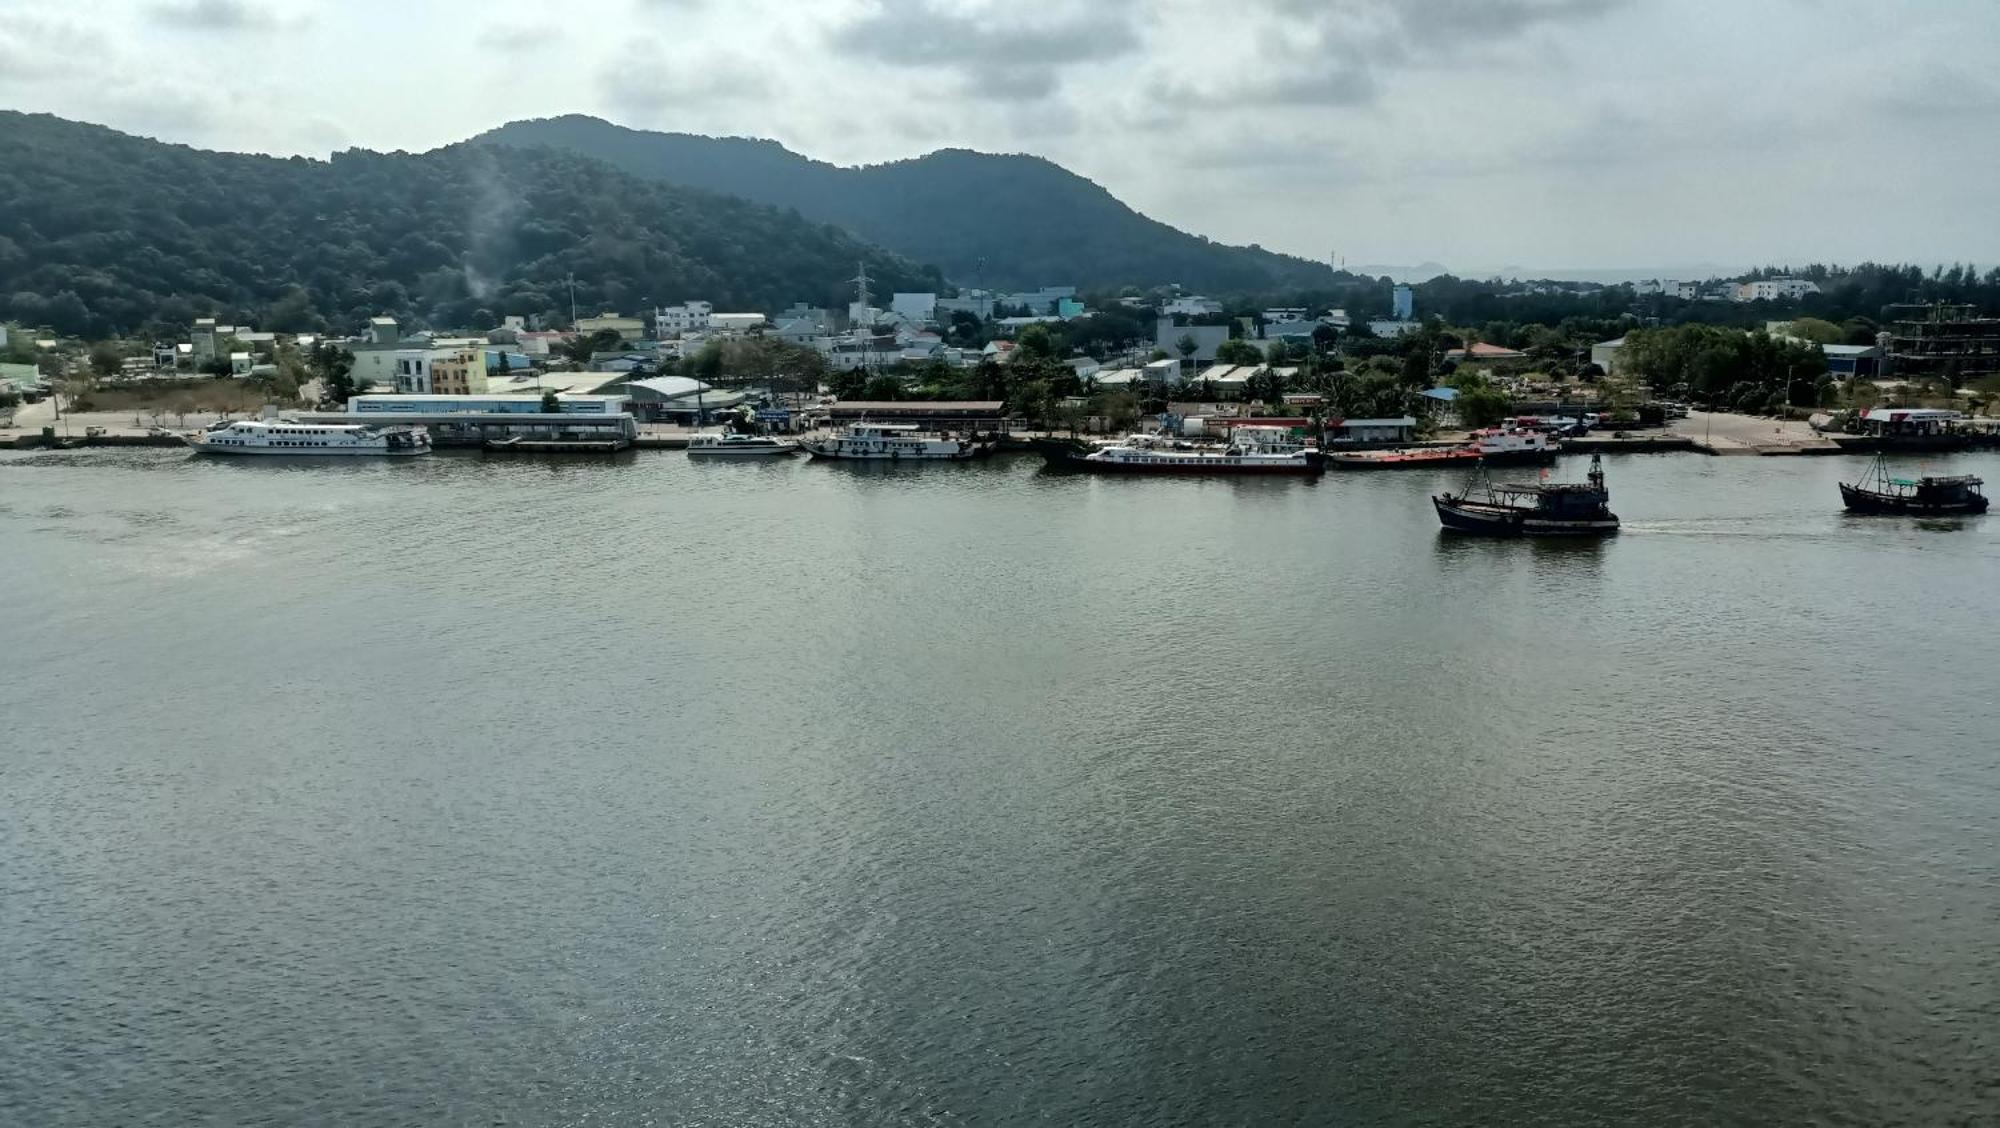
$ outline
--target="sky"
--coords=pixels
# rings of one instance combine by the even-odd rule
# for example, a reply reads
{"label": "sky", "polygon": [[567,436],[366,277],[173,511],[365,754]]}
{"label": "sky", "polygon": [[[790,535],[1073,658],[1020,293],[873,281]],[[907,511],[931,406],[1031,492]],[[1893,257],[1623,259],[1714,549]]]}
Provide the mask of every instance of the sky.
{"label": "sky", "polygon": [[0,107],[60,115],[197,147],[319,157],[343,148],[425,151],[513,119],[583,112],[637,128],[771,138],[819,160],[870,164],[952,147],[1042,155],[1092,179],[1148,215],[1215,239],[1360,264],[1444,263],[1460,273],[1875,261],[2000,262],[2000,127],[2000,1],[1964,0],[1231,0],[471,0],[0,0]]}

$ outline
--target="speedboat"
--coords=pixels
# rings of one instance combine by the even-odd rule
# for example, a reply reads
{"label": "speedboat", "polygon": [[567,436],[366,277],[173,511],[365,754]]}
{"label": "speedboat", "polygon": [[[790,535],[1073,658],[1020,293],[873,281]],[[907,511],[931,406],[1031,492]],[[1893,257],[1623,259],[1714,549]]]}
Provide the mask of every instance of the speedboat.
{"label": "speedboat", "polygon": [[697,434],[691,438],[687,450],[689,457],[778,457],[789,456],[800,449],[800,445],[793,440],[732,432]]}

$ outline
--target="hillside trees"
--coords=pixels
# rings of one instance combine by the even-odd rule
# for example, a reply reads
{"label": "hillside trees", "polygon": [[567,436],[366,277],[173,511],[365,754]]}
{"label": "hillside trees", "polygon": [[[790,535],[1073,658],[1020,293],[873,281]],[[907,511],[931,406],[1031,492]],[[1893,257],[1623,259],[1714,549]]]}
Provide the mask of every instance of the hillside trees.
{"label": "hillside trees", "polygon": [[199,314],[290,333],[345,328],[376,314],[394,315],[407,326],[469,324],[479,312],[567,318],[566,278],[574,274],[581,305],[629,311],[695,293],[732,306],[767,309],[843,291],[859,260],[886,288],[936,290],[942,278],[833,229],[772,208],[628,176],[582,157],[549,151],[504,153],[463,145],[420,155],[345,152],[327,162],[196,151],[45,116],[0,111],[0,246],[0,318],[92,339],[184,323]]}

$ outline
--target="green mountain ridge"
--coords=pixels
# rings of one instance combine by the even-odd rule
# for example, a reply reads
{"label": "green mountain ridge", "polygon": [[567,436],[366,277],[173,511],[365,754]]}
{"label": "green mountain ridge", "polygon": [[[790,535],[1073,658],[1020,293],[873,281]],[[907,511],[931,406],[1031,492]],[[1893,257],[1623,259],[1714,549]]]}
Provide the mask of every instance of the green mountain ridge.
{"label": "green mountain ridge", "polygon": [[549,150],[505,151],[468,143],[417,155],[349,150],[324,161],[204,151],[44,115],[0,111],[0,319],[93,337],[212,315],[282,332],[354,328],[374,313],[394,314],[413,324],[472,325],[486,314],[568,316],[570,275],[580,311],[639,309],[694,297],[750,309],[777,309],[796,301],[843,305],[858,261],[887,288],[936,289],[942,277],[831,227],[776,207],[632,176],[580,155]]}
{"label": "green mountain ridge", "polygon": [[473,143],[565,150],[605,161],[629,173],[795,210],[810,219],[833,224],[919,263],[937,265],[954,283],[1009,288],[1059,284],[1106,288],[1174,283],[1220,294],[1325,286],[1333,279],[1329,266],[1255,247],[1230,247],[1174,228],[1135,212],[1102,187],[1041,157],[944,149],[912,160],[845,168],[796,154],[774,141],[640,131],[582,115],[512,122],[473,138]]}

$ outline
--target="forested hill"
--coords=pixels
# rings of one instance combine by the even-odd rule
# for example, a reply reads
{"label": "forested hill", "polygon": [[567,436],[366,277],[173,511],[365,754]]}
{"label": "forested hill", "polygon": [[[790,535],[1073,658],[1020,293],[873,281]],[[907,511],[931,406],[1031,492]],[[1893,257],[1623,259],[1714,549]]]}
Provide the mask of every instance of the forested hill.
{"label": "forested hill", "polygon": [[573,274],[580,309],[634,312],[650,304],[705,298],[726,307],[773,310],[796,301],[844,305],[858,260],[888,289],[934,289],[938,274],[787,211],[633,176],[575,154],[463,145],[418,155],[350,151],[322,161],[205,152],[43,115],[0,112],[0,319],[93,337],[212,315],[278,331],[351,328],[378,312],[397,315],[416,325],[480,326],[503,314],[569,314],[566,277]]}
{"label": "forested hill", "polygon": [[1097,289],[1177,283],[1213,294],[1322,287],[1332,279],[1330,267],[1256,248],[1221,245],[1152,220],[1129,208],[1100,186],[1039,157],[948,150],[885,165],[849,169],[811,160],[770,141],[637,131],[582,115],[510,123],[473,139],[479,142],[525,147],[547,146],[592,156],[635,174],[793,209],[810,218],[836,224],[917,262],[937,265],[956,283],[1015,288],[1066,283]]}

